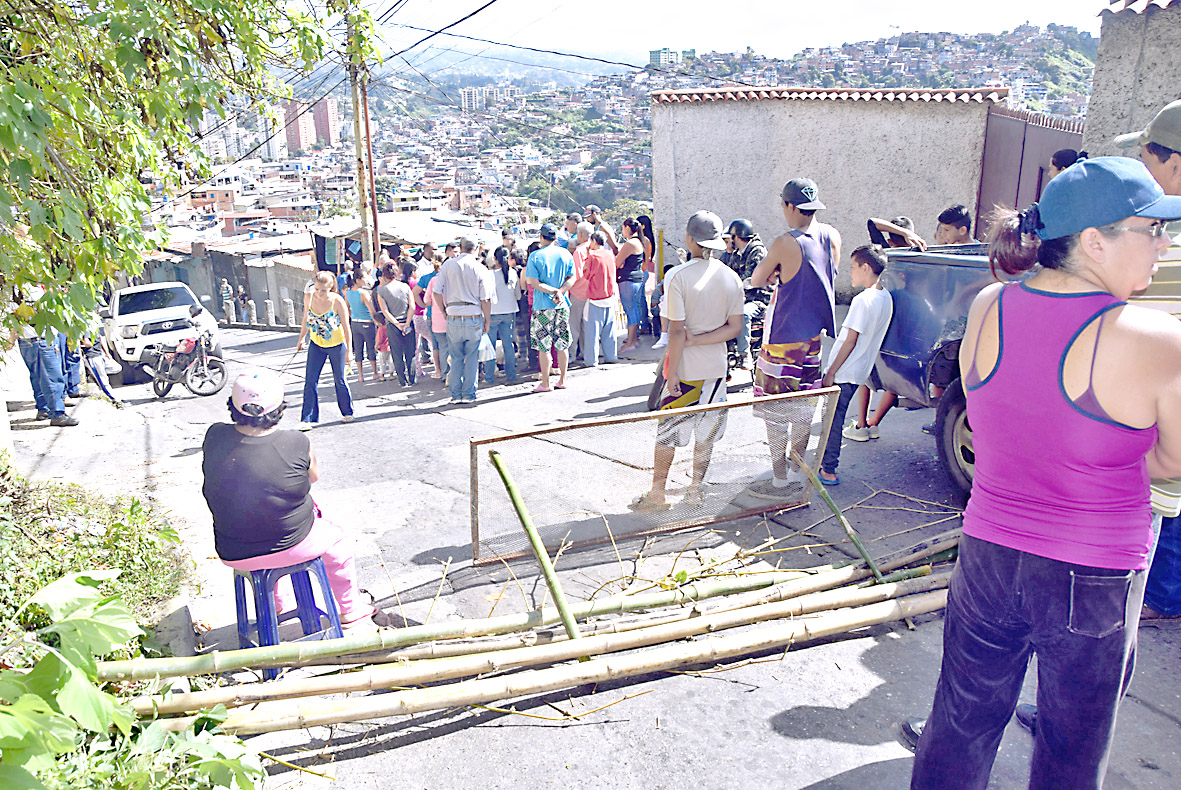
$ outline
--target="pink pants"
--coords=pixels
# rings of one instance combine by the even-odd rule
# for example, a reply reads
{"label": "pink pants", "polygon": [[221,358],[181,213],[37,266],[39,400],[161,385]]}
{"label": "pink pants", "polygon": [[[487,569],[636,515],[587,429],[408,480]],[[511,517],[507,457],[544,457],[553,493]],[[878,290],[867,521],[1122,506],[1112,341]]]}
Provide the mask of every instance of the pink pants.
{"label": "pink pants", "polygon": [[[281,552],[235,561],[221,561],[235,570],[251,571],[289,566],[319,558],[323,561],[333,595],[337,603],[341,624],[348,624],[373,614],[375,610],[360,594],[357,587],[352,542],[337,525],[322,516],[317,506],[317,515],[309,534],[298,544]],[[276,612],[283,613],[294,610],[296,603],[290,577],[284,577],[276,584],[275,593]]]}

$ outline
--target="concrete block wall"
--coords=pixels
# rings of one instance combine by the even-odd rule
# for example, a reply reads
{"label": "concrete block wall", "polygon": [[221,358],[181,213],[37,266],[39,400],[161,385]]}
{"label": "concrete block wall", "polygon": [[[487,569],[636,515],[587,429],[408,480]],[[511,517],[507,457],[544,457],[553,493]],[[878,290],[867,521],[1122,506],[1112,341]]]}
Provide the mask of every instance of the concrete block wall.
{"label": "concrete block wall", "polygon": [[1092,155],[1125,155],[1136,152],[1116,148],[1111,141],[1118,135],[1143,129],[1164,105],[1181,98],[1181,57],[1177,54],[1181,45],[1181,4],[1176,3],[1164,9],[1150,5],[1142,14],[1131,11],[1104,14],[1082,147]]}
{"label": "concrete block wall", "polygon": [[[683,246],[685,222],[699,208],[717,212],[726,223],[741,216],[750,219],[766,244],[788,229],[781,212],[780,190],[789,179],[804,175],[818,182],[820,199],[829,207],[818,216],[836,227],[843,237],[842,261],[836,289],[847,300],[851,294],[847,253],[869,241],[865,226],[868,217],[910,216],[919,234],[931,240],[939,211],[958,202],[976,212],[988,105],[980,102],[868,101],[805,99],[766,99],[653,105],[653,184],[655,200],[654,224],[674,246]],[[666,265],[676,262],[666,247]]]}

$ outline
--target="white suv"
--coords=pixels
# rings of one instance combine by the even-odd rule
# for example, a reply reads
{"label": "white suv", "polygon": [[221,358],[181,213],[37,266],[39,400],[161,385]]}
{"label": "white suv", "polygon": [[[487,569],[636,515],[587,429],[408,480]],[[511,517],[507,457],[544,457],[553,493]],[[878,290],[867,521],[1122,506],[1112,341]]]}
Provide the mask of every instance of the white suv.
{"label": "white suv", "polygon": [[195,306],[201,308],[200,302],[186,284],[179,282],[165,282],[123,288],[113,294],[109,306],[100,311],[111,355],[123,365],[124,376],[138,365],[144,348],[152,346],[175,346],[182,338],[194,336],[195,332],[189,324],[190,319],[196,323],[198,330],[207,329],[212,333],[213,354],[221,356],[221,348],[218,324],[214,316],[203,308],[195,318],[191,317],[190,309]]}

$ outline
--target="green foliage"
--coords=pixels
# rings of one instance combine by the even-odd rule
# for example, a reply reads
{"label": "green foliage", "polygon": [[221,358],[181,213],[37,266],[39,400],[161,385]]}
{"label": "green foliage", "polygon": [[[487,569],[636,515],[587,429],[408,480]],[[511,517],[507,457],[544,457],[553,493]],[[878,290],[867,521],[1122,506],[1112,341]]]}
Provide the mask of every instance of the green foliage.
{"label": "green foliage", "polygon": [[[35,591],[64,575],[88,568],[123,568],[123,574],[103,581],[103,590],[110,595],[119,594],[141,624],[149,622],[154,605],[176,594],[185,577],[187,561],[179,553],[177,534],[158,515],[133,498],[106,499],[76,485],[31,483],[15,472],[6,459],[0,455],[0,621],[10,620]],[[40,605],[21,610],[17,623],[26,630],[44,627],[53,612]]]}
{"label": "green foliage", "polygon": [[[153,187],[165,196],[179,193],[188,179],[198,179],[209,170],[193,140],[192,129],[208,109],[225,118],[230,97],[256,103],[289,95],[289,88],[272,75],[276,67],[310,70],[332,47],[327,28],[296,5],[259,0],[8,0],[0,36],[0,288],[0,322],[11,328],[28,321],[38,328],[80,329],[104,282],[119,272],[139,273],[144,253],[160,243],[160,232],[148,226]],[[362,12],[344,53],[353,59],[371,54],[372,18]],[[24,302],[33,284],[70,284],[50,291],[33,306]],[[328,0],[326,14],[337,14],[346,8],[344,0]]]}
{"label": "green foliage", "polygon": [[[167,733],[158,722],[140,725],[130,707],[93,682],[94,660],[142,634],[122,599],[105,594],[102,589],[120,574],[117,569],[71,573],[34,593],[0,628],[0,664],[13,655],[36,656],[37,662],[30,671],[0,670],[0,787],[45,790],[126,790],[150,788],[251,790],[265,777],[258,755],[237,739],[216,731],[216,725],[226,718],[223,706],[198,719],[192,728],[179,733]],[[17,625],[22,611],[37,608],[49,617],[48,624],[29,633]]]}

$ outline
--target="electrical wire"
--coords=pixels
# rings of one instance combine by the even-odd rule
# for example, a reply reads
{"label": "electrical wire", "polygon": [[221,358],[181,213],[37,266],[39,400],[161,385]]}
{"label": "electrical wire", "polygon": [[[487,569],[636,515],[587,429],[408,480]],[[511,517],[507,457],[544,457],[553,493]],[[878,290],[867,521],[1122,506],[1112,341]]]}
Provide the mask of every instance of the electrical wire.
{"label": "electrical wire", "polygon": [[[765,87],[752,83],[746,82],[729,77],[714,77],[710,75],[697,75],[684,72],[673,71],[649,65],[645,66],[587,55],[506,43],[478,37],[442,31],[438,31],[436,35],[444,35],[507,48],[577,59],[641,71],[651,71],[672,76],[685,76],[698,77],[719,82],[749,87]],[[393,26],[411,30],[422,31],[427,29],[405,24],[397,24]],[[537,68],[547,68],[538,64]]]}

